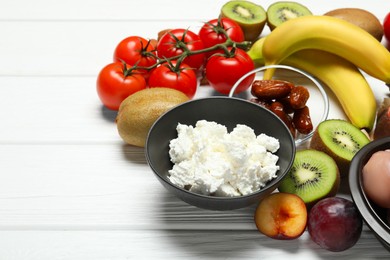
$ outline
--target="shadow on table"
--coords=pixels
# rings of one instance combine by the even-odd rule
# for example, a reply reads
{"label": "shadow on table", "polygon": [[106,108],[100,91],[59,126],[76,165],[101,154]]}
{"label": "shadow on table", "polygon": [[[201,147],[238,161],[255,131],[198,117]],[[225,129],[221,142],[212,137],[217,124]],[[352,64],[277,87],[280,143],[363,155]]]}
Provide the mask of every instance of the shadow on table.
{"label": "shadow on table", "polygon": [[180,251],[178,254],[206,259],[263,259],[284,258],[290,254],[295,259],[334,259],[335,257],[339,259],[371,259],[375,256],[388,256],[388,251],[375,239],[373,239],[373,233],[365,226],[361,238],[355,246],[347,250],[340,252],[331,252],[321,248],[312,241],[307,231],[303,233],[301,237],[291,240],[277,240],[267,237],[259,232],[256,227],[253,219],[255,210],[257,205],[253,205],[242,209],[227,211],[216,211],[201,209],[190,205],[173,196],[167,191],[160,194],[160,207],[161,216],[158,218],[171,243],[175,244]]}
{"label": "shadow on table", "polygon": [[105,119],[107,121],[114,123],[117,115],[117,111],[113,110],[111,110],[107,108],[103,105],[101,105],[101,112],[103,119]]}
{"label": "shadow on table", "polygon": [[257,251],[261,250],[265,252],[269,252],[278,249],[283,250],[283,253],[292,254],[296,253],[305,241],[301,239],[286,241],[279,241],[266,237],[257,230],[253,218],[256,207],[255,205],[241,209],[226,211],[215,211],[198,208],[190,205],[184,202],[165,191],[160,197],[161,215],[159,218],[164,229],[173,243],[190,255],[208,259],[218,258],[227,259],[242,259],[248,256],[262,256]]}
{"label": "shadow on table", "polygon": [[122,147],[122,154],[125,160],[131,163],[142,164],[148,165],[147,164],[146,158],[145,156],[145,152],[144,148],[140,147],[133,146],[125,143],[123,143],[121,149]]}

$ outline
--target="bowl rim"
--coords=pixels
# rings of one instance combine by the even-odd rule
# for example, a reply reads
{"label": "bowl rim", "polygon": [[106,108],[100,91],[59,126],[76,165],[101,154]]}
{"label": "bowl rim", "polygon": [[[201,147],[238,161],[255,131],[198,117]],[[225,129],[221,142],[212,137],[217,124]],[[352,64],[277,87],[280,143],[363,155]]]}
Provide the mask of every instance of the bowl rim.
{"label": "bowl rim", "polygon": [[[308,73],[300,69],[286,65],[276,64],[274,65],[267,65],[256,68],[243,75],[232,87],[228,95],[230,97],[234,97],[235,91],[241,82],[249,76],[268,69],[281,69],[293,71],[307,78],[314,83],[320,92],[324,102],[324,107],[322,116],[319,122],[325,121],[328,117],[329,113],[329,98],[325,90],[320,82],[315,78]],[[306,135],[301,138],[295,139],[296,147],[308,141],[313,136],[315,129],[313,129],[310,133]]]}
{"label": "bowl rim", "polygon": [[362,216],[366,223],[376,234],[382,241],[390,245],[390,226],[384,222],[374,209],[368,199],[364,192],[362,184],[363,179],[360,171],[371,156],[375,152],[387,149],[384,147],[389,147],[390,141],[390,137],[386,137],[380,139],[374,140],[364,146],[356,153],[351,162],[348,179],[352,198]]}
{"label": "bowl rim", "polygon": [[216,201],[238,201],[252,198],[256,197],[261,193],[270,189],[275,190],[277,186],[277,182],[272,185],[267,185],[256,191],[252,193],[245,195],[228,197],[220,196],[214,196],[206,195],[190,191],[175,185],[160,174],[157,171],[151,163],[150,157],[148,152],[149,150],[148,148],[149,138],[155,126],[159,121],[163,119],[165,115],[178,108],[186,105],[190,103],[200,102],[206,100],[214,100],[218,99],[229,100],[234,100],[237,102],[243,102],[247,104],[261,109],[267,113],[269,113],[277,120],[282,124],[288,134],[292,149],[292,154],[291,159],[288,164],[285,171],[281,173],[275,178],[269,181],[270,182],[277,179],[281,179],[288,173],[292,166],[295,158],[296,149],[296,145],[294,139],[289,130],[285,125],[282,120],[275,115],[270,111],[259,105],[249,101],[239,98],[235,97],[221,96],[210,96],[189,100],[184,102],[172,108],[167,111],[156,120],[153,124],[147,136],[145,148],[145,155],[147,162],[149,166],[160,181],[162,181],[166,184],[187,194],[194,197]]}

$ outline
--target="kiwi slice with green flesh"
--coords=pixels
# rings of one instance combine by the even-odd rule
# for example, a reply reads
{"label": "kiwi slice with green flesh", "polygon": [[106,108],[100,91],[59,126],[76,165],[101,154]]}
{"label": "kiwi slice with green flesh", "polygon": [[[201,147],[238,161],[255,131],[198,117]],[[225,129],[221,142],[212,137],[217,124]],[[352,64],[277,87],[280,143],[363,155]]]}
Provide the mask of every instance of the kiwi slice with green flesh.
{"label": "kiwi slice with green flesh", "polygon": [[272,4],[268,7],[267,12],[267,24],[269,27],[271,31],[284,22],[288,20],[296,18],[301,16],[312,15],[312,12],[305,6],[301,4],[296,2],[286,1],[280,1]]}
{"label": "kiwi slice with green flesh", "polygon": [[257,39],[260,35],[263,30],[267,20],[266,12],[264,8],[261,6],[249,1],[238,0],[234,1],[230,1],[223,5],[221,9],[221,16],[226,17],[233,20],[238,23],[244,32],[245,40],[249,41],[253,41]]}
{"label": "kiwi slice with green flesh", "polygon": [[358,128],[348,121],[340,119],[329,119],[320,123],[315,130],[312,138],[310,142],[310,148],[325,152],[335,160],[339,168],[341,177],[347,176],[350,163],[355,154],[365,145],[369,143],[370,139]]}
{"label": "kiwi slice with green flesh", "polygon": [[308,149],[297,151],[295,157],[293,164],[290,170],[280,183],[278,190],[281,192],[293,193],[301,197],[305,204],[309,207],[313,206],[316,202],[323,198],[333,196],[338,192],[340,184],[340,177],[338,168],[334,160],[328,155],[320,151]]}

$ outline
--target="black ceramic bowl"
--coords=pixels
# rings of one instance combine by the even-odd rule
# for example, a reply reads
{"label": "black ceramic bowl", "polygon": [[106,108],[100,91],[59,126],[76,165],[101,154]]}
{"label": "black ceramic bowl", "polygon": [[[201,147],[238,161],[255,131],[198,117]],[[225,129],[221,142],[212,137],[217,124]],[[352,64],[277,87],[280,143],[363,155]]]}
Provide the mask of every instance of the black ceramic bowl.
{"label": "black ceramic bowl", "polygon": [[390,137],[387,137],[373,141],[362,148],[353,158],[350,166],[349,175],[349,182],[352,198],[369,228],[373,231],[386,248],[390,250],[390,225],[387,223],[386,218],[387,213],[386,209],[381,208],[376,205],[367,198],[364,192],[362,182],[362,170],[364,166],[370,158],[373,153],[383,150],[390,149]]}
{"label": "black ceramic bowl", "polygon": [[[295,143],[288,129],[281,120],[271,112],[251,102],[237,98],[223,97],[219,96],[192,100],[177,106],[164,114],[156,121],[150,130],[147,138],[145,151],[147,161],[151,168],[162,185],[179,198],[192,205],[202,208],[214,210],[231,210],[245,207],[257,202],[262,198],[276,189],[283,176],[288,172],[293,162],[295,155]],[[277,177],[270,181],[267,185],[257,192],[245,196],[229,197],[221,197],[202,195],[180,188],[170,182],[168,178],[168,172],[173,166],[170,160],[169,153],[169,142],[173,139],[177,138],[177,133],[176,128],[179,122],[188,125],[194,125],[199,120],[204,120],[213,121],[226,126],[229,132],[238,124],[243,124],[247,125],[253,129],[257,135],[264,133],[279,139],[280,147],[276,154],[279,158],[278,163],[280,169],[277,173]]]}

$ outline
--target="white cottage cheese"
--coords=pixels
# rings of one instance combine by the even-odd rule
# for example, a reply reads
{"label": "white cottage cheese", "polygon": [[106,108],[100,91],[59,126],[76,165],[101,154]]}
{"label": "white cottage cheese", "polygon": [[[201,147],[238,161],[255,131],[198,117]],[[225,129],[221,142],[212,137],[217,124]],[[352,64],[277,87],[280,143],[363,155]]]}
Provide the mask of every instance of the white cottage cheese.
{"label": "white cottage cheese", "polygon": [[169,153],[171,160],[174,164],[172,169],[169,172],[169,178],[172,183],[178,186],[200,194],[220,196],[237,196],[250,194],[260,189],[270,180],[276,177],[276,172],[280,169],[277,164],[278,158],[274,153],[278,150],[280,145],[278,139],[262,134],[256,136],[253,129],[245,125],[239,124],[229,134],[226,127],[217,123],[204,120],[201,120],[196,123],[195,127],[178,123],[177,128],[178,137],[170,141],[169,147],[170,147]]}

